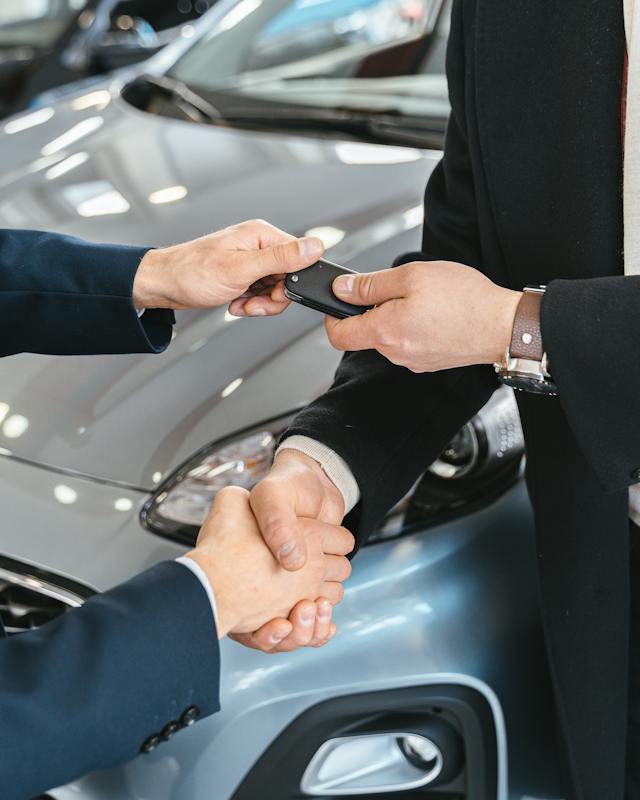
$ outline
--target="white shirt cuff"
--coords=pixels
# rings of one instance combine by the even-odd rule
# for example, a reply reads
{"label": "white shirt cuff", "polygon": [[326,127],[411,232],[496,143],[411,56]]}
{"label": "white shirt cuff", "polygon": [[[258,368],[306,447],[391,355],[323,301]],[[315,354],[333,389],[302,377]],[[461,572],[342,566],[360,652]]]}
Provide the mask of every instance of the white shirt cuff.
{"label": "white shirt cuff", "polygon": [[180,563],[190,570],[199,580],[202,584],[207,594],[211,607],[216,627],[218,627],[218,617],[217,606],[213,589],[206,575],[198,563],[187,556],[183,556],[176,559],[176,563]]}
{"label": "white shirt cuff", "polygon": [[276,455],[283,450],[292,449],[303,453],[316,460],[341,493],[344,500],[346,514],[353,509],[360,499],[360,492],[358,484],[350,468],[343,458],[327,446],[309,437],[298,435],[294,435],[284,440],[277,450]]}

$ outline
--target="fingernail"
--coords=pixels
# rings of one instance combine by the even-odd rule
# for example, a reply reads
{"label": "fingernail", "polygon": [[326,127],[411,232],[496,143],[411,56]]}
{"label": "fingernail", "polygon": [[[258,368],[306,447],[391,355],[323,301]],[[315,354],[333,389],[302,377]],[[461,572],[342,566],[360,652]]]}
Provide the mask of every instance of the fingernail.
{"label": "fingernail", "polygon": [[316,613],[315,608],[304,609],[301,613],[301,618],[302,624],[307,626],[311,624],[315,621]]}
{"label": "fingernail", "polygon": [[247,312],[249,316],[255,317],[260,316],[266,316],[267,314],[266,310],[263,308],[259,307],[254,309],[249,309]]}
{"label": "fingernail", "polygon": [[285,558],[291,553],[292,553],[295,548],[295,542],[286,542],[279,548],[278,555],[279,559]]}
{"label": "fingernail", "polygon": [[278,561],[284,566],[295,568],[298,565],[302,566],[303,560],[301,555],[294,542],[288,542],[281,546],[278,552]]}
{"label": "fingernail", "polygon": [[285,638],[287,634],[286,633],[282,634],[277,633],[279,634],[272,634],[270,638],[271,642],[274,644],[276,644],[280,642]]}
{"label": "fingernail", "polygon": [[353,293],[354,280],[354,276],[350,275],[344,275],[338,277],[334,282],[333,287],[336,293],[339,293],[344,295]]}
{"label": "fingernail", "polygon": [[319,606],[319,610],[318,615],[320,620],[324,622],[328,621],[331,617],[332,613],[332,605],[328,602],[322,602]]}
{"label": "fingernail", "polygon": [[316,260],[321,257],[324,251],[324,245],[320,239],[313,237],[309,237],[299,240],[299,248],[301,257],[305,260]]}

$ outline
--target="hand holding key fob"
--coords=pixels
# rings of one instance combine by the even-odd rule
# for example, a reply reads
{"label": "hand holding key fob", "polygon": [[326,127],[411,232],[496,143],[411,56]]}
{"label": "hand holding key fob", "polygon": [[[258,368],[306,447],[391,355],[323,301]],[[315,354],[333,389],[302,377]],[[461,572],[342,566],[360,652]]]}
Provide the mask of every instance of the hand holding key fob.
{"label": "hand holding key fob", "polygon": [[309,267],[288,275],[285,280],[285,294],[290,300],[333,317],[341,319],[361,314],[368,310],[372,306],[359,306],[347,303],[337,298],[333,292],[333,281],[341,274],[355,274],[354,271],[322,259]]}

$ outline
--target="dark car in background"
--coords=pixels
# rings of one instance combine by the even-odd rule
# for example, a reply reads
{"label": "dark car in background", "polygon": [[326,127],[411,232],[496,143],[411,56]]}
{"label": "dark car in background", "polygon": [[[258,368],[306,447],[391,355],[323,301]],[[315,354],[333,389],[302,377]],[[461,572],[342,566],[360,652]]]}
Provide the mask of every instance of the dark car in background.
{"label": "dark car in background", "polygon": [[189,24],[208,10],[215,0],[3,0],[0,4],[0,117],[27,108],[41,92],[93,75],[104,73],[145,59],[180,35],[190,36]]}

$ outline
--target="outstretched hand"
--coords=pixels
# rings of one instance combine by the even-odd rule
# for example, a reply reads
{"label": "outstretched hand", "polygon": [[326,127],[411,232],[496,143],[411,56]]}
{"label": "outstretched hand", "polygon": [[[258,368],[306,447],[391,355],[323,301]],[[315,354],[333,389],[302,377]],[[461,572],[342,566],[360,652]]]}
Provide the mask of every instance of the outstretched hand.
{"label": "outstretched hand", "polygon": [[133,284],[133,303],[138,308],[211,308],[231,303],[230,312],[240,316],[260,316],[280,314],[290,304],[284,294],[283,283],[286,274],[310,266],[322,255],[324,248],[321,240],[311,237],[298,239],[261,220],[253,220],[236,225],[189,242],[147,252],[138,269]]}

